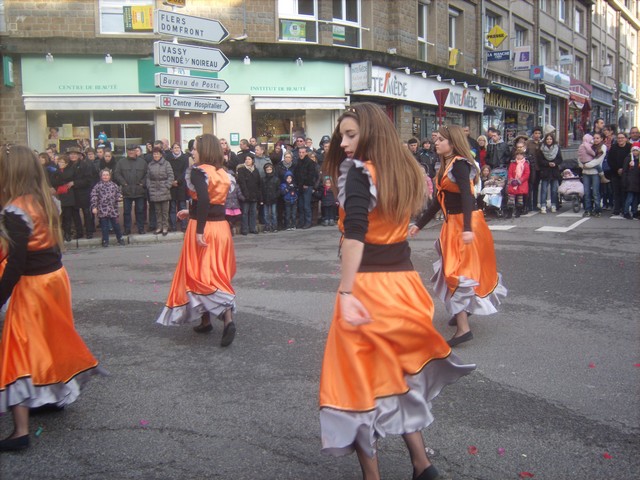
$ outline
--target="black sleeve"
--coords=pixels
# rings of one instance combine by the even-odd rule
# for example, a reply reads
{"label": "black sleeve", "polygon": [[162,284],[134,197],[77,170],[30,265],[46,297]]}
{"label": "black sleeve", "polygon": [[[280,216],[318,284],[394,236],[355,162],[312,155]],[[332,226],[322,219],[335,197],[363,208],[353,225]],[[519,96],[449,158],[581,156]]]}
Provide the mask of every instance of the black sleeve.
{"label": "black sleeve", "polygon": [[431,204],[423,213],[416,223],[416,226],[420,229],[424,228],[435,216],[441,209],[440,203],[436,200],[431,203]]}
{"label": "black sleeve", "polygon": [[196,218],[197,223],[196,232],[198,234],[203,234],[209,209],[209,200],[206,176],[202,170],[195,168],[191,172],[191,182],[195,189],[197,195]]}
{"label": "black sleeve", "polygon": [[471,226],[471,216],[475,203],[475,199],[469,185],[470,179],[471,166],[469,164],[465,159],[455,161],[451,171],[456,182],[459,187],[461,199],[463,215],[464,231],[472,231]]}
{"label": "black sleeve", "polygon": [[29,238],[31,232],[27,225],[21,217],[10,212],[6,212],[4,218],[5,226],[10,238],[8,259],[6,267],[0,281],[0,307],[5,304],[23,273],[25,268],[27,257],[27,246]]}
{"label": "black sleeve", "polygon": [[348,172],[345,187],[345,202],[344,237],[347,239],[353,239],[364,243],[365,236],[368,230],[368,210],[370,199],[370,193],[369,189],[370,185],[367,175],[356,167],[352,167]]}

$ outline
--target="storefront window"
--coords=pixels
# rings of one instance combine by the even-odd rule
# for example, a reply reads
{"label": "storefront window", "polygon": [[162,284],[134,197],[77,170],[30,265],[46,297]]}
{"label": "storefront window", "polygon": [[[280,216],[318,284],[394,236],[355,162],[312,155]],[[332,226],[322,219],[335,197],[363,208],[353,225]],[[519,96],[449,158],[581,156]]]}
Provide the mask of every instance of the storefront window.
{"label": "storefront window", "polygon": [[276,142],[282,141],[288,144],[293,144],[296,136],[306,136],[306,116],[304,110],[254,110],[252,115],[253,121],[253,130],[254,134],[260,143],[267,144],[270,150]]}

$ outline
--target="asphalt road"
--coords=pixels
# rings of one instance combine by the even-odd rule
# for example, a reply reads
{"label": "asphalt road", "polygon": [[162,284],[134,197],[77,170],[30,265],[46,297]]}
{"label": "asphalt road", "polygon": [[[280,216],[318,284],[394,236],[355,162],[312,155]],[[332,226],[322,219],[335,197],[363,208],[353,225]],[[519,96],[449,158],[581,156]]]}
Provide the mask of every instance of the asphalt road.
{"label": "asphalt road", "polygon": [[[32,448],[22,453],[0,454],[0,479],[360,479],[356,456],[337,458],[321,456],[317,402],[321,358],[339,278],[337,255],[338,231],[331,227],[315,227],[310,230],[236,237],[238,272],[234,282],[238,293],[238,334],[231,348],[220,348],[221,323],[208,335],[197,335],[187,327],[166,328],[154,323],[167,293],[181,245],[178,237],[123,247],[70,249],[63,260],[71,276],[77,329],[111,375],[91,382],[78,401],[61,413],[32,416]],[[569,215],[537,215],[510,220],[491,220],[499,266],[510,294],[497,315],[471,319],[475,339],[456,350],[465,361],[478,363],[477,371],[448,388],[434,402],[435,421],[424,433],[434,463],[447,478],[494,480],[525,478],[546,479],[633,479],[640,468],[638,388],[640,375],[638,285],[640,266],[640,222],[602,218],[585,220]],[[411,467],[401,438],[389,437],[379,442],[381,471],[384,479],[410,479]],[[435,256],[433,247],[438,225],[426,229],[412,244],[414,263],[428,286]],[[434,322],[446,339],[453,334],[443,305],[437,301]],[[0,436],[6,436],[13,426],[9,415],[0,417]]]}

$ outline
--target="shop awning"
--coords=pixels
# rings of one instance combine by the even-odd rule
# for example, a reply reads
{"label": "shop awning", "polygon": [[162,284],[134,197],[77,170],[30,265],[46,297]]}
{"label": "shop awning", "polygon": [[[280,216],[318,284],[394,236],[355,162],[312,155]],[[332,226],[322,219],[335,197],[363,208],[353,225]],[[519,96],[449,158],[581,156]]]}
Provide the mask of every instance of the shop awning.
{"label": "shop awning", "polygon": [[584,103],[576,100],[573,100],[570,102],[570,106],[577,109],[582,110],[583,106],[584,108]]}
{"label": "shop awning", "polygon": [[546,100],[544,95],[510,86],[493,82],[489,88],[509,93],[516,95],[529,97],[538,100]]}
{"label": "shop awning", "polygon": [[556,87],[551,85],[545,84],[544,87],[546,92],[551,95],[566,99],[569,99],[571,93],[567,90]]}
{"label": "shop awning", "polygon": [[637,99],[632,96],[621,91],[619,94],[621,98],[628,102],[635,104],[638,104]]}
{"label": "shop awning", "polygon": [[253,101],[254,105],[257,110],[275,109],[290,110],[343,110],[346,108],[348,101],[347,97],[291,97],[269,96],[254,96]]}
{"label": "shop awning", "polygon": [[38,110],[157,110],[155,95],[132,95],[110,96],[67,96],[24,96],[24,100],[25,110],[29,111]]}

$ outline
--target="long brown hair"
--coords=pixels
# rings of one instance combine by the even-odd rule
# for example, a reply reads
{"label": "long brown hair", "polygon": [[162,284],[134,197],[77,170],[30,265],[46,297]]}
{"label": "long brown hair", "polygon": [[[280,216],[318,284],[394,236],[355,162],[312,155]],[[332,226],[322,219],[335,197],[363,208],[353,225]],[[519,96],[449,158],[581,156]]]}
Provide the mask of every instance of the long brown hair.
{"label": "long brown hair", "polygon": [[438,133],[449,142],[453,149],[452,156],[447,158],[441,157],[441,164],[437,176],[438,180],[441,180],[446,169],[451,161],[456,157],[461,157],[465,159],[476,172],[474,179],[474,183],[479,182],[480,170],[474,159],[474,156],[472,152],[466,135],[462,127],[455,125],[451,125],[449,126],[442,126],[438,129]]}
{"label": "long brown hair", "polygon": [[403,146],[394,126],[386,114],[378,105],[371,103],[352,104],[338,119],[323,165],[324,171],[332,177],[333,185],[337,184],[340,164],[345,160],[344,150],[340,147],[342,139],[340,132],[340,123],[346,118],[353,118],[359,124],[359,142],[353,157],[363,161],[369,160],[375,165],[378,195],[377,207],[381,215],[391,221],[402,222],[407,216],[417,212],[422,208],[424,199],[424,182],[420,167],[407,148]]}
{"label": "long brown hair", "polygon": [[224,167],[224,153],[222,147],[218,138],[211,134],[204,134],[196,138],[196,147],[199,157],[199,162],[211,165],[219,169]]}
{"label": "long brown hair", "polygon": [[[53,241],[58,246],[62,246],[62,236],[60,226],[60,214],[51,194],[45,171],[38,158],[29,147],[20,145],[4,145],[0,151],[0,204],[4,207],[19,197],[26,195],[32,195],[43,210]],[[8,248],[8,239],[3,235],[0,239],[0,243],[6,252]]]}

